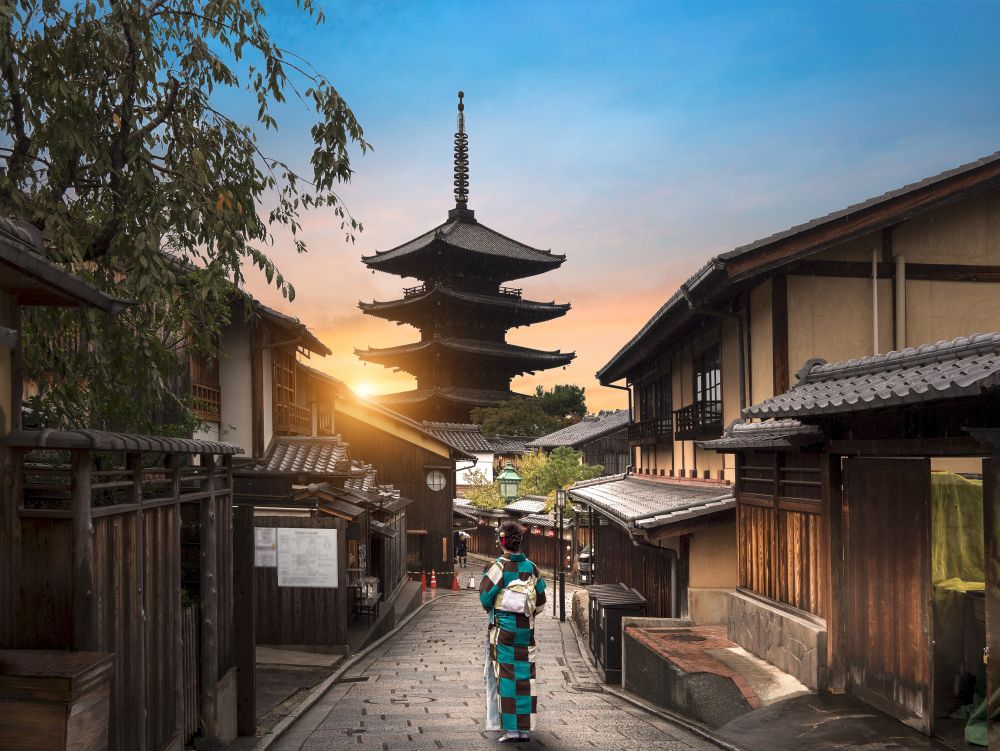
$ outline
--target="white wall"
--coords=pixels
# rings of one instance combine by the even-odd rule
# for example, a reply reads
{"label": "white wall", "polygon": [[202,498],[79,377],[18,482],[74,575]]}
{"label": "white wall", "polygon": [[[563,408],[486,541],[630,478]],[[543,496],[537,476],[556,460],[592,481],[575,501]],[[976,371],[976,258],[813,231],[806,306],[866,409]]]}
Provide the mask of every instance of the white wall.
{"label": "white wall", "polygon": [[208,422],[204,424],[204,429],[195,431],[192,437],[196,440],[217,441],[222,440],[221,436],[220,423]]}
{"label": "white wall", "polygon": [[[459,469],[456,473],[456,485],[469,485],[470,482],[467,477],[468,472],[472,470],[482,470],[485,474],[488,481],[493,481],[493,453],[474,453],[477,461],[475,466],[467,469]],[[456,463],[458,467],[464,467],[470,463],[467,461],[460,461]]]}
{"label": "white wall", "polygon": [[243,448],[246,455],[252,454],[252,390],[250,341],[251,337],[249,323],[237,318],[224,329],[220,342],[219,366],[221,399],[221,424],[219,433],[222,440],[238,444]]}

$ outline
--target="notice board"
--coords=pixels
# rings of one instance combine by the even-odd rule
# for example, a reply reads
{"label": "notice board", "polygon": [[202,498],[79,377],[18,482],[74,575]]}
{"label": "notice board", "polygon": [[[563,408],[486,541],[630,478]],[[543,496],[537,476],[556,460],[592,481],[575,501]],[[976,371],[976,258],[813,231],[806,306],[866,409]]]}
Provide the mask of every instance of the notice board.
{"label": "notice board", "polygon": [[277,528],[277,564],[278,587],[336,588],[338,584],[338,529]]}
{"label": "notice board", "polygon": [[260,567],[268,567],[272,568],[277,566],[277,537],[275,528],[263,527],[258,527],[254,529],[255,535],[255,566]]}

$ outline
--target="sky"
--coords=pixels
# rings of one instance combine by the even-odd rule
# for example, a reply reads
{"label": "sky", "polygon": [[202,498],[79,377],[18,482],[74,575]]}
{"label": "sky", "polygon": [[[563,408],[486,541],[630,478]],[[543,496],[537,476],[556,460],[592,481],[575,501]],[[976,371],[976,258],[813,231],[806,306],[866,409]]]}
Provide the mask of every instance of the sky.
{"label": "sky", "polygon": [[[677,287],[712,256],[821,215],[1000,150],[1000,3],[940,2],[530,2],[320,2],[328,18],[317,28],[288,0],[265,0],[269,25],[277,43],[306,59],[334,83],[361,122],[375,150],[351,157],[355,177],[337,192],[364,229],[350,245],[331,210],[315,210],[304,216],[302,235],[310,250],[299,256],[281,234],[271,256],[297,291],[290,304],[252,272],[248,288],[261,300],[297,317],[335,352],[309,362],[364,392],[387,393],[416,387],[413,377],[358,360],[353,348],[386,347],[417,340],[417,330],[361,314],[357,301],[396,299],[413,281],[366,269],[359,257],[400,244],[442,223],[453,204],[451,167],[457,90],[464,90],[471,165],[469,205],[482,223],[524,243],[568,256],[562,268],[517,282],[528,299],[573,303],[568,316],[508,333],[512,344],[577,353],[571,366],[514,379],[514,389],[525,393],[564,382],[584,386],[590,410],[626,407],[624,392],[599,386],[594,375],[642,326]],[[278,111],[279,130],[259,134],[263,152],[308,171],[310,113],[294,99]],[[234,94],[227,104],[234,113],[251,121],[257,105]]]}

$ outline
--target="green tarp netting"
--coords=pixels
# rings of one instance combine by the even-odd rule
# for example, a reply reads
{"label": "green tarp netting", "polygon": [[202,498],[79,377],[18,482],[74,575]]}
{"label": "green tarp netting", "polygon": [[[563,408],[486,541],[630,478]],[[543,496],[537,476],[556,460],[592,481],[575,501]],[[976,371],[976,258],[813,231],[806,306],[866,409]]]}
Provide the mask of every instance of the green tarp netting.
{"label": "green tarp netting", "polygon": [[970,613],[974,612],[969,593],[985,590],[982,482],[948,472],[933,472],[931,480],[931,570],[934,589],[934,619],[938,657],[951,671],[974,670],[978,678],[972,704],[961,708],[954,716],[968,719],[965,729],[966,742],[977,745],[986,746],[985,688],[983,684],[981,665],[971,665],[965,650],[964,638],[970,626]]}

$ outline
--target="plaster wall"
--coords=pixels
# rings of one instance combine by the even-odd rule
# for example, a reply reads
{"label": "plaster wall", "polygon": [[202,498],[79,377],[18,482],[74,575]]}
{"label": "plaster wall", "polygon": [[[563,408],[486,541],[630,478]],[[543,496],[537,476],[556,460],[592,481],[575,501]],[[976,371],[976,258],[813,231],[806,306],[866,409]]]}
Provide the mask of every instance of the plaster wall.
{"label": "plaster wall", "polygon": [[242,321],[233,321],[223,332],[220,342],[219,368],[221,400],[221,426],[220,435],[223,440],[235,443],[242,446],[246,455],[252,454],[252,396],[251,383],[250,328],[248,324]]}
{"label": "plaster wall", "polygon": [[752,391],[747,403],[755,404],[773,395],[773,349],[772,344],[771,281],[766,279],[763,283],[752,289],[749,296],[750,330],[750,348],[748,360],[748,369],[751,375]]}
{"label": "plaster wall", "polygon": [[690,565],[689,588],[735,588],[737,584],[736,523],[730,522],[708,525],[699,529],[690,539],[689,558]]}
{"label": "plaster wall", "polygon": [[[0,436],[10,431],[11,423],[12,393],[12,366],[13,350],[0,346]],[[0,325],[9,328],[18,328],[18,315],[16,299],[11,295],[0,292]]]}
{"label": "plaster wall", "polygon": [[906,346],[917,346],[976,333],[986,333],[1000,331],[1000,284],[985,283],[907,280],[906,286]]}
{"label": "plaster wall", "polygon": [[[826,277],[790,276],[788,282],[789,336],[789,364],[790,384],[794,386],[796,373],[809,358],[819,357],[833,363],[875,354],[873,318],[872,283],[870,279]],[[879,334],[878,351],[885,352],[893,350],[893,309],[892,280],[879,280]]]}
{"label": "plaster wall", "polygon": [[1000,188],[970,197],[904,223],[893,231],[893,252],[904,256],[908,263],[991,265],[1000,264]]}
{"label": "plaster wall", "polygon": [[[266,452],[274,434],[273,425],[273,391],[272,350],[265,348],[262,352],[262,383],[263,397],[261,401],[263,412],[263,445]],[[271,337],[269,333],[265,336],[265,344],[270,343]]]}
{"label": "plaster wall", "polygon": [[873,249],[881,250],[881,237],[879,233],[873,233],[854,239],[812,256],[807,260],[819,260],[830,261],[834,260],[871,263]]}
{"label": "plaster wall", "polygon": [[[192,438],[196,440],[217,441],[223,440],[221,433],[220,424],[215,422],[203,423],[202,429],[194,431]],[[246,445],[240,444],[247,450]],[[231,437],[229,440],[232,441]]]}

